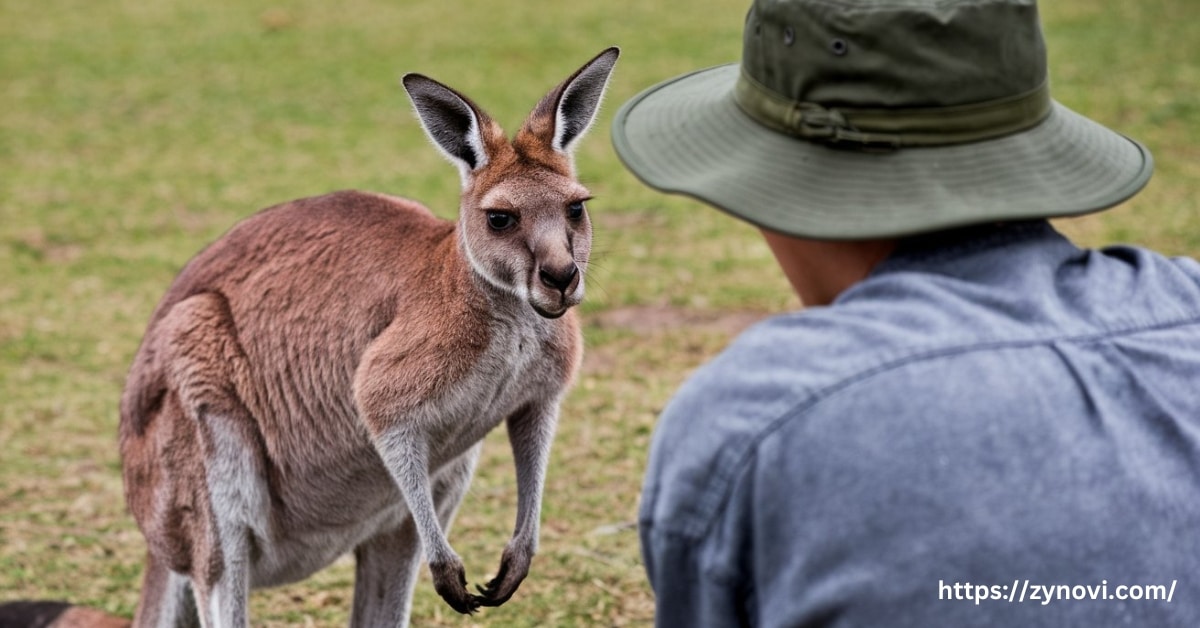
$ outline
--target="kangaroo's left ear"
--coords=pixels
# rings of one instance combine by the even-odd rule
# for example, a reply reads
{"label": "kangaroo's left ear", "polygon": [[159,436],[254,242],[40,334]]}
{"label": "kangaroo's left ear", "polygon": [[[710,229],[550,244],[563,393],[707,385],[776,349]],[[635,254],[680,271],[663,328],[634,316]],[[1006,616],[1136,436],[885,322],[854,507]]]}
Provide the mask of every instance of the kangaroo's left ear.
{"label": "kangaroo's left ear", "polygon": [[618,47],[610,47],[589,61],[561,84],[544,97],[531,115],[527,125],[532,130],[542,131],[547,121],[552,123],[551,134],[548,140],[552,149],[570,155],[579,139],[587,132],[594,120],[613,69],[620,52]]}

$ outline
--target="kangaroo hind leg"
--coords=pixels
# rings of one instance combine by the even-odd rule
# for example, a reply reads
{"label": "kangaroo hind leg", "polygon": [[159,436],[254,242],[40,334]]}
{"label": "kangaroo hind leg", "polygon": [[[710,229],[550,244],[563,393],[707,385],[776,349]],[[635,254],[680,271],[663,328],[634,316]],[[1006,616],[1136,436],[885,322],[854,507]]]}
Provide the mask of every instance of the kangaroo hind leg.
{"label": "kangaroo hind leg", "polygon": [[[227,302],[217,293],[200,293],[174,305],[152,330],[166,391],[157,415],[136,422],[144,426],[141,437],[126,440],[126,484],[131,496],[130,503],[152,550],[176,573],[187,575],[204,628],[248,626],[246,608],[251,576],[250,553],[255,528],[263,528],[270,515],[264,446],[256,423],[237,392],[245,378],[246,363]],[[170,499],[145,499],[156,494]]]}
{"label": "kangaroo hind leg", "polygon": [[163,560],[155,558],[152,553],[147,558],[140,599],[135,616],[134,625],[140,628],[201,628],[191,587],[190,579],[186,576],[172,571]]}

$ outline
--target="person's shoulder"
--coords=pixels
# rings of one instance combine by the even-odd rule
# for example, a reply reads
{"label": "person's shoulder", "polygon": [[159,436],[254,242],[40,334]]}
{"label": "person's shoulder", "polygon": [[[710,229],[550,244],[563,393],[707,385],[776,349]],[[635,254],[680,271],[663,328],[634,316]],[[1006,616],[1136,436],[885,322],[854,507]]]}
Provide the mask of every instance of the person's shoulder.
{"label": "person's shoulder", "polygon": [[[897,320],[888,311],[896,306],[867,307],[848,304],[830,308],[818,308],[771,317],[742,333],[729,347],[693,374],[675,394],[656,424],[643,501],[643,523],[695,538],[704,532],[726,491],[760,442],[788,418],[820,402],[829,392],[854,383],[876,371],[890,369],[920,355],[937,352],[950,343],[969,342],[966,336],[934,332],[932,328],[948,326],[930,319],[931,314],[912,310]],[[864,386],[864,394],[886,394]]]}
{"label": "person's shoulder", "polygon": [[[1103,248],[1086,250],[1074,271],[1078,273],[1090,272],[1096,274],[1096,282],[1105,285],[1104,295],[1122,301],[1124,314],[1133,313],[1145,320],[1155,320],[1162,322],[1194,317],[1200,310],[1200,262],[1193,258],[1180,256],[1172,257],[1151,249],[1132,245],[1112,245]],[[1120,315],[1116,311],[1109,315]]]}
{"label": "person's shoulder", "polygon": [[888,368],[920,356],[967,349],[1018,336],[1020,324],[1007,322],[1005,309],[970,305],[970,297],[960,296],[955,286],[941,286],[925,278],[898,287],[896,277],[869,278],[832,306],[812,308],[773,316],[747,329],[709,363],[697,370],[676,396],[682,403],[692,398],[709,408],[727,404],[741,409],[775,398],[789,407],[872,371]]}

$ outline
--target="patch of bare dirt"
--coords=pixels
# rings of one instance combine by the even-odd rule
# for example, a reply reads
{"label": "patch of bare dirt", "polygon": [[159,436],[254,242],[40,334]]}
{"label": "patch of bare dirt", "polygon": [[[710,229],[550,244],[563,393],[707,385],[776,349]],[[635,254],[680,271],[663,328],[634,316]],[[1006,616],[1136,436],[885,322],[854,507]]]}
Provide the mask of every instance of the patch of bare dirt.
{"label": "patch of bare dirt", "polygon": [[647,360],[659,365],[670,364],[669,369],[689,370],[719,350],[749,326],[769,316],[768,312],[744,310],[706,310],[664,305],[648,305],[616,308],[590,315],[585,318],[585,328],[627,331],[631,337],[597,346],[588,345],[582,371],[588,374],[611,374],[631,366],[631,361],[644,365]]}
{"label": "patch of bare dirt", "polygon": [[666,305],[644,305],[610,309],[592,315],[585,319],[585,323],[602,329],[623,328],[636,334],[652,334],[661,332],[686,329],[695,331],[720,333],[733,336],[770,315],[766,312],[741,310],[705,310]]}

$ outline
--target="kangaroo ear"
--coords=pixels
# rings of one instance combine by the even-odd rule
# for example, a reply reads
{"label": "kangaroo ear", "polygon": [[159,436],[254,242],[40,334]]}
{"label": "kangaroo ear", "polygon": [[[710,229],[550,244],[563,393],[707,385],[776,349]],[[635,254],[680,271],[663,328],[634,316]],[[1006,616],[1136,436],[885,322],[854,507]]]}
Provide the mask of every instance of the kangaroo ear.
{"label": "kangaroo ear", "polygon": [[492,121],[468,99],[447,86],[420,74],[410,73],[403,76],[402,83],[412,102],[423,128],[436,147],[459,168],[465,186],[472,173],[487,165],[488,157],[482,130]]}
{"label": "kangaroo ear", "polygon": [[550,144],[553,149],[570,155],[579,139],[587,132],[594,120],[614,66],[619,56],[619,47],[610,47],[585,64],[542,100],[535,110],[533,117],[552,115],[553,131]]}

